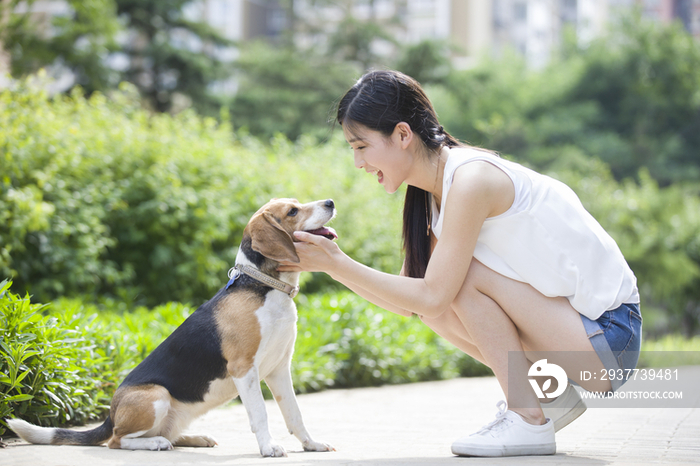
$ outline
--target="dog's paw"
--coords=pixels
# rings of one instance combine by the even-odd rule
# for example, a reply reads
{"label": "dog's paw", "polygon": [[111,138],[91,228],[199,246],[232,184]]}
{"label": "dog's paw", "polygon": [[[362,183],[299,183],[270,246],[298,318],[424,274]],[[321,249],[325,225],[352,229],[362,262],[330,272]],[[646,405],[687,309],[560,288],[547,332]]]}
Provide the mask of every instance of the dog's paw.
{"label": "dog's paw", "polygon": [[282,446],[275,444],[271,443],[260,447],[262,457],[287,457],[287,454],[285,450]]}
{"label": "dog's paw", "polygon": [[213,447],[217,445],[217,443],[215,439],[207,435],[185,435],[178,439],[175,443],[176,446],[195,447]]}
{"label": "dog's paw", "polygon": [[171,450],[173,449],[171,442],[167,439],[163,437],[153,437],[144,439],[144,443],[145,449],[152,450],[152,451]]}
{"label": "dog's paw", "polygon": [[310,440],[303,444],[303,446],[305,451],[312,451],[321,452],[332,451],[336,451],[334,447],[328,444],[320,442],[316,442],[312,440]]}
{"label": "dog's paw", "polygon": [[173,447],[170,441],[164,437],[159,436],[157,437],[144,437],[130,438],[126,437],[122,438],[118,445],[121,449],[128,450],[150,450],[154,451],[167,450],[172,450]]}
{"label": "dog's paw", "polygon": [[216,440],[212,437],[207,435],[200,435],[199,438],[201,442],[201,446],[204,447],[213,447],[217,445],[218,444]]}

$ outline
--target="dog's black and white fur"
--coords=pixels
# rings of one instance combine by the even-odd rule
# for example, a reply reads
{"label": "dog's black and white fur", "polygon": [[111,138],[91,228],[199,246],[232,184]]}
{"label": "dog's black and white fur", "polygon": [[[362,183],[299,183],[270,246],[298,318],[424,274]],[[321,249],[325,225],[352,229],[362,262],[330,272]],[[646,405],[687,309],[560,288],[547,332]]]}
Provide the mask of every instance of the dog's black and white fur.
{"label": "dog's black and white fur", "polygon": [[[213,447],[216,443],[210,436],[182,434],[190,422],[210,410],[240,395],[263,456],[286,456],[286,451],[272,440],[259,381],[264,379],[278,403],[289,431],[300,440],[306,451],[331,451],[334,447],[313,440],[304,426],[293,388],[290,367],[296,335],[297,309],[291,296],[243,274],[230,286],[222,288],[214,297],[200,307],[125,378],[113,397],[109,415],[102,425],[92,430],[79,432],[66,429],[38,427],[18,419],[7,419],[11,429],[26,441],[39,444],[98,445],[108,441],[108,447],[135,450],[169,450],[174,446]],[[279,261],[299,262],[293,242],[292,233],[300,229],[335,238],[333,230],[323,227],[335,214],[334,202],[330,200],[301,204],[294,199],[276,199],[262,207],[251,219],[245,229],[236,264],[250,266],[293,287],[298,286],[299,273],[278,273]]]}

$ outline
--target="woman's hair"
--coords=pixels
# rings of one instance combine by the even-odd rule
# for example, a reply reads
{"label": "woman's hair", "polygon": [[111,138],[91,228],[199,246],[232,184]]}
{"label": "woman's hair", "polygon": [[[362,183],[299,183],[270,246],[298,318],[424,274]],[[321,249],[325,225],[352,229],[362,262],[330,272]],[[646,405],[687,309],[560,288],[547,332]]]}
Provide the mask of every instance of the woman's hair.
{"label": "woman's hair", "polygon": [[[453,147],[462,145],[459,141],[447,133],[439,123],[433,106],[418,82],[405,74],[395,71],[371,71],[362,76],[358,81],[340,100],[337,113],[337,121],[350,132],[356,127],[360,125],[390,137],[398,123],[405,121],[424,144],[430,157],[437,157],[443,146]],[[424,277],[431,252],[431,246],[428,225],[431,198],[426,191],[408,185],[405,198],[403,220],[403,247],[406,255],[405,270],[408,276],[418,278]]]}

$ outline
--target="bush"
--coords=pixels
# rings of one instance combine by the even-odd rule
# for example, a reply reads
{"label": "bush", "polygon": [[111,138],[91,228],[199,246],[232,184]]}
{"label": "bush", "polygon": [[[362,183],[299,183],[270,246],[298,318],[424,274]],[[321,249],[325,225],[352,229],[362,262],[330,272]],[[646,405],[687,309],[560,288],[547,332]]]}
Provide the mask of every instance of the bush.
{"label": "bush", "polygon": [[[292,369],[296,392],[303,393],[332,388],[361,387],[491,374],[490,369],[477,362],[434,333],[417,318],[406,318],[389,313],[348,291],[324,294],[301,294],[296,298],[298,311],[298,333]],[[116,384],[185,320],[196,309],[176,303],[170,303],[153,308],[139,307],[127,311],[121,302],[106,299],[99,305],[86,304],[74,299],[61,299],[54,303],[54,313],[59,319],[79,315],[95,315],[113,350],[122,359],[115,364],[115,374],[120,372]]]}
{"label": "bush", "polygon": [[122,302],[105,301],[111,310],[105,311],[92,304],[84,304],[78,300],[61,299],[52,305],[32,304],[28,296],[23,298],[10,292],[11,281],[5,280],[0,285],[0,436],[5,430],[4,419],[11,415],[39,425],[52,426],[83,423],[102,418],[108,410],[113,393],[126,375],[181,323],[193,310],[185,305],[170,303],[151,309],[140,307],[130,312],[123,312]]}
{"label": "bush", "polygon": [[97,418],[107,406],[116,374],[110,352],[105,350],[101,333],[96,332],[89,319],[79,319],[76,315],[62,319],[41,314],[47,306],[39,304],[32,304],[28,296],[21,297],[8,291],[12,283],[5,279],[0,285],[0,436],[5,430],[4,419],[11,415],[24,418],[36,424],[52,426],[68,423],[83,423],[88,420]]}
{"label": "bush", "polygon": [[[0,276],[12,277],[16,287],[45,302],[60,296],[113,295],[151,306],[171,301],[200,303],[211,296],[226,279],[225,272],[232,266],[244,226],[252,214],[272,197],[295,197],[302,201],[334,197],[340,214],[335,224],[346,251],[376,268],[399,270],[399,196],[378,196],[381,187],[362,172],[351,168],[351,153],[340,137],[320,146],[315,139],[301,138],[296,144],[280,136],[265,145],[243,133],[235,138],[230,125],[184,112],[176,117],[149,114],[140,108],[135,90],[127,86],[109,98],[95,93],[88,100],[76,91],[71,96],[50,98],[27,80],[0,93]],[[346,153],[347,160],[331,162]]]}
{"label": "bush", "polygon": [[666,368],[692,365],[696,366],[700,364],[700,337],[695,337],[689,338],[676,334],[668,334],[656,340],[643,340],[638,367]]}
{"label": "bush", "polygon": [[309,392],[329,388],[350,388],[446,379],[462,376],[491,375],[490,369],[465,354],[437,335],[416,317],[406,318],[392,314],[373,305],[351,292],[341,292],[332,294],[307,296],[301,295],[297,298],[299,311],[298,334],[293,366],[293,377],[296,389],[301,392]]}

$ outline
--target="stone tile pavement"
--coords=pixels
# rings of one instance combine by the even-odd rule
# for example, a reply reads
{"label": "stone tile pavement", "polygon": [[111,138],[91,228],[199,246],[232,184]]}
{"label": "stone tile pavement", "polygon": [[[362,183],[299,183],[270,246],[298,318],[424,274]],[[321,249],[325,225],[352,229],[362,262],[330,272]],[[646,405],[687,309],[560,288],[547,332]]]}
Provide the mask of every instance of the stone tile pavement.
{"label": "stone tile pavement", "polygon": [[110,450],[105,447],[36,446],[12,439],[8,447],[0,450],[0,466],[20,465],[25,466],[190,465],[446,465],[595,465],[700,464],[700,367],[692,369],[697,381],[693,401],[684,408],[591,408],[580,418],[557,434],[557,455],[551,456],[483,459],[454,457],[449,450],[452,440],[473,432],[494,418],[497,402],[504,397],[494,377],[468,378],[445,381],[349,390],[334,390],[298,397],[307,427],[315,439],[333,444],[338,451],[327,453],[303,452],[299,442],[286,431],[280,412],[273,401],[266,402],[272,436],[288,450],[287,458],[261,458],[242,404],[233,404],[212,411],[193,423],[189,431],[210,434],[218,440],[218,446],[210,449],[182,448],[163,452]]}

